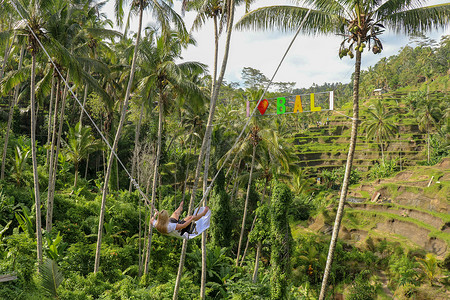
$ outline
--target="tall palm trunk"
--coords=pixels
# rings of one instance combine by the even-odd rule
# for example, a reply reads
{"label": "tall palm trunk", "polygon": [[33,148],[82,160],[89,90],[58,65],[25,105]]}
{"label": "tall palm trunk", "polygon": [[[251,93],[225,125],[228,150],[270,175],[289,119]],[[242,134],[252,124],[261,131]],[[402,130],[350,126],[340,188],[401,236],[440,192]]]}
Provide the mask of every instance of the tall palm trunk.
{"label": "tall palm trunk", "polygon": [[256,144],[254,144],[253,147],[253,151],[251,165],[249,176],[249,180],[247,190],[244,208],[243,218],[242,220],[241,231],[238,246],[236,261],[236,265],[237,267],[239,263],[240,251],[242,242],[245,228],[246,217],[248,208],[248,203],[250,192],[252,180],[252,175],[255,161],[256,151]]}
{"label": "tall palm trunk", "polygon": [[[9,135],[10,133],[13,116],[14,109],[17,102],[19,91],[19,86],[15,86],[14,96],[12,100],[11,100],[9,112],[8,119],[7,127],[5,137],[5,143],[3,149],[2,162],[1,166],[0,179],[4,180],[5,166],[6,160],[7,148],[9,141]],[[21,70],[23,61],[24,51],[25,50],[24,46],[22,46],[20,52],[20,56],[19,61],[18,70]],[[0,79],[1,81],[1,77],[0,75]]]}
{"label": "tall palm trunk", "polygon": [[[83,102],[82,104],[83,108],[82,108],[81,108],[79,120],[80,125],[82,128],[82,121],[84,113],[84,111],[83,109],[86,105],[87,98],[88,94],[88,87],[89,87],[87,83],[85,83],[85,86],[83,98]],[[88,71],[89,73],[89,68]]]}
{"label": "tall palm trunk", "polygon": [[239,265],[241,268],[244,262],[245,256],[246,256],[250,241],[249,234],[253,231],[257,218],[256,214],[255,214],[249,233],[247,236],[247,240],[241,260],[239,264]]}
{"label": "tall palm trunk", "polygon": [[340,226],[344,211],[344,204],[346,200],[350,175],[352,168],[353,160],[357,137],[359,110],[359,84],[360,78],[361,56],[361,52],[356,51],[355,60],[355,71],[353,85],[353,107],[352,128],[348,156],[346,166],[340,197],[338,208],[335,221],[326,264],[320,293],[319,300],[325,299],[326,291],[330,272],[334,257],[335,250],[340,227]]}
{"label": "tall palm trunk", "polygon": [[[48,121],[47,140],[47,145],[50,145],[51,141],[52,131],[52,126],[51,126],[53,123],[52,119],[53,105],[55,93],[55,84],[56,86],[55,80],[55,76],[52,76],[51,86],[50,99],[48,115]],[[47,146],[46,157],[46,164],[49,165],[50,152],[50,148],[48,147]]]}
{"label": "tall palm trunk", "polygon": [[[56,88],[55,106],[54,108],[53,123],[51,127],[52,135],[51,141],[50,143],[48,167],[49,167],[48,174],[48,195],[47,200],[50,199],[51,183],[53,176],[54,154],[56,143],[56,136],[57,130],[56,132],[57,116],[58,109],[60,94],[60,79],[58,78],[57,77]],[[47,206],[48,208],[48,204],[47,202]]]}
{"label": "tall palm trunk", "polygon": [[[230,12],[227,28],[227,33],[224,56],[222,63],[221,71],[214,90],[210,105],[210,110],[205,134],[199,155],[194,179],[194,183],[188,210],[188,214],[192,213],[194,201],[195,197],[204,155],[206,151],[207,145],[211,135],[212,125],[217,99],[224,75],[228,59],[234,16],[234,12],[235,0],[230,0],[229,8]],[[183,244],[182,248],[177,276],[174,289],[173,300],[177,300],[185,258],[187,247],[187,240],[183,240]]]}
{"label": "tall palm trunk", "polygon": [[35,204],[36,216],[36,227],[37,249],[37,258],[39,263],[42,262],[43,255],[42,252],[42,243],[41,220],[41,210],[38,173],[36,144],[36,124],[37,126],[35,95],[35,77],[36,59],[36,55],[35,51],[31,51],[32,57],[31,80],[30,94],[31,108],[31,140],[32,162],[33,167],[34,189]]}
{"label": "tall palm trunk", "polygon": [[[157,149],[155,163],[154,168],[154,172],[152,188],[152,195],[150,212],[150,216],[152,216],[153,214],[153,208],[155,203],[157,186],[159,176],[158,172],[158,168],[161,154],[162,145],[162,138],[163,116],[163,92],[161,89],[160,93],[159,106],[159,117],[158,128]],[[148,227],[149,225],[148,232],[148,240],[146,256],[144,267],[144,274],[148,274],[148,266],[150,257],[152,238],[152,233],[153,227],[151,223],[151,218],[150,217]]]}
{"label": "tall palm trunk", "polygon": [[99,219],[98,233],[96,251],[94,269],[94,273],[98,273],[100,262],[100,255],[103,229],[104,219],[106,208],[106,199],[108,188],[108,184],[112,169],[112,164],[114,160],[114,154],[117,148],[118,142],[125,119],[131,91],[132,84],[136,67],[137,52],[140,40],[141,29],[142,25],[143,7],[143,1],[141,0],[140,2],[139,19],[139,23],[135,46],[132,61],[129,81],[127,87],[123,107],[122,105],[121,115],[118,128],[115,137],[114,141],[108,161],[108,165],[107,170],[105,175],[104,184],[102,195],[101,209]]}
{"label": "tall palm trunk", "polygon": [[254,271],[252,277],[253,284],[254,283],[256,283],[258,278],[259,264],[259,259],[262,246],[260,241],[258,241],[257,246],[257,250],[256,254],[255,263]]}
{"label": "tall palm trunk", "polygon": [[[205,154],[209,139],[210,139],[212,127],[212,121],[214,116],[217,99],[221,83],[222,83],[228,59],[234,15],[235,0],[230,0],[230,16],[228,21],[226,42],[224,55],[222,63],[221,72],[218,79],[216,83],[216,87],[213,91],[213,96],[210,105],[210,109],[207,126],[201,149],[199,155],[194,179],[194,183],[189,206],[188,214],[191,214],[193,209],[194,200],[196,193],[199,178],[202,165],[203,158]],[[177,300],[181,280],[182,272],[184,266],[185,256],[187,248],[187,240],[184,240],[182,248],[177,276],[174,289],[173,300]],[[200,292],[204,294],[204,290]]]}
{"label": "tall palm trunk", "polygon": [[[214,16],[214,25],[215,45],[214,56],[213,73],[211,93],[211,100],[210,107],[213,107],[212,101],[213,101],[214,92],[216,88],[217,67],[218,55],[218,46],[219,40],[217,20],[217,16]],[[205,300],[206,278],[206,233],[205,230],[202,234],[201,250],[202,252],[202,262],[201,281],[200,298]],[[210,132],[207,142],[204,165],[203,193],[206,193],[208,183],[209,163],[210,159],[211,141],[211,134]],[[206,197],[201,205],[206,206],[207,204]]]}
{"label": "tall palm trunk", "polygon": [[385,163],[384,150],[383,143],[380,139],[380,143],[379,143],[380,145],[382,157],[382,162],[384,166]]}
{"label": "tall palm trunk", "polygon": [[[51,173],[51,177],[49,174],[49,183],[47,203],[46,229],[49,233],[52,229],[52,222],[53,210],[55,187],[57,170],[59,153],[61,144],[61,139],[64,120],[65,108],[65,104],[67,97],[68,93],[69,71],[66,78],[66,85],[62,97],[60,112],[60,118],[59,122],[58,133],[56,141],[56,150],[51,152],[51,157],[53,156],[54,158],[50,160],[54,163],[50,165]],[[55,121],[56,119],[56,113],[57,111],[55,106]]]}
{"label": "tall palm trunk", "polygon": [[[132,166],[131,175],[133,179],[135,176],[138,157],[138,147],[140,132],[144,109],[144,101],[141,105],[141,109],[139,119],[137,126],[135,135],[134,148],[132,163]],[[130,181],[129,190],[130,194],[132,191],[132,181]]]}
{"label": "tall palm trunk", "polygon": [[[257,250],[255,260],[254,271],[253,273],[252,280],[255,284],[256,283],[258,278],[259,265],[259,261],[262,245],[263,244],[259,241],[258,240],[257,246]],[[261,202],[262,203],[264,203],[266,191],[267,191],[268,183],[268,177],[266,177],[265,184],[262,195]]]}
{"label": "tall palm trunk", "polygon": [[429,165],[430,161],[430,137],[429,130],[428,119],[426,124],[427,140],[427,162]]}
{"label": "tall palm trunk", "polygon": [[[190,163],[188,159],[188,163],[186,167],[185,178],[182,193],[182,201],[184,201],[185,200],[186,190],[187,183],[189,178],[189,175]],[[192,152],[192,147],[193,141],[192,137],[190,142],[189,149],[189,156],[191,156]],[[193,128],[191,131],[191,135],[193,132]]]}

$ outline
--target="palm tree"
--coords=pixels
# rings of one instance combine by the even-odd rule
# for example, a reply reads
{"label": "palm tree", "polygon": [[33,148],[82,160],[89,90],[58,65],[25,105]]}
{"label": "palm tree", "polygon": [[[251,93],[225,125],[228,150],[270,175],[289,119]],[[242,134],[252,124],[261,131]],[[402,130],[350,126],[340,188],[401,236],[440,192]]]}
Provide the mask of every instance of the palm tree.
{"label": "palm tree", "polygon": [[24,4],[15,2],[14,7],[21,15],[25,20],[18,29],[20,33],[27,36],[28,50],[31,55],[32,62],[31,63],[30,93],[31,115],[31,147],[34,183],[34,190],[36,217],[37,258],[38,262],[41,263],[43,258],[42,245],[41,214],[41,205],[40,198],[37,160],[36,137],[36,126],[37,122],[36,105],[36,84],[35,80],[36,74],[36,56],[40,49],[38,40],[46,40],[47,38],[43,24],[44,24],[46,9],[50,5],[49,1],[43,0],[41,1],[25,3]]}
{"label": "palm tree", "polygon": [[92,134],[90,127],[83,127],[79,121],[74,127],[69,127],[69,131],[67,135],[66,148],[67,153],[68,153],[67,157],[71,160],[74,165],[75,170],[74,189],[76,189],[78,176],[79,163],[91,153],[101,149],[103,145],[101,141],[95,139]]}
{"label": "palm tree", "polygon": [[[111,174],[113,160],[125,119],[127,109],[133,84],[134,75],[136,68],[136,62],[140,40],[144,8],[151,9],[161,27],[162,33],[167,36],[169,34],[170,22],[173,22],[179,31],[180,32],[186,32],[183,21],[177,13],[171,8],[169,4],[161,0],[140,0],[132,2],[130,13],[138,11],[139,15],[138,30],[135,43],[129,78],[121,113],[120,119],[109,158],[102,195],[102,201],[99,222],[97,243],[95,259],[94,272],[96,273],[99,269],[102,234],[106,204],[106,199],[109,179]],[[116,1],[115,11],[118,22],[121,26],[123,17],[123,7],[124,1],[120,0]]]}
{"label": "palm tree", "polygon": [[238,249],[236,259],[236,266],[238,266],[240,255],[241,246],[243,238],[248,206],[248,202],[251,188],[253,171],[255,164],[256,150],[259,143],[261,139],[259,135],[260,128],[255,124],[251,129],[248,138],[252,146],[252,158],[250,167],[248,184],[244,207],[243,217],[242,220],[241,231],[238,245]]}
{"label": "palm tree", "polygon": [[[157,186],[159,177],[159,164],[161,155],[164,120],[164,116],[167,112],[171,104],[168,99],[183,97],[189,101],[199,101],[203,103],[205,97],[200,89],[189,79],[189,75],[193,73],[204,72],[206,66],[197,62],[187,62],[177,63],[174,61],[180,57],[182,48],[193,42],[187,35],[187,41],[184,32],[174,32],[170,35],[157,37],[154,43],[154,34],[151,34],[142,40],[141,49],[141,54],[144,59],[140,63],[140,73],[147,75],[138,82],[139,91],[147,101],[152,101],[154,96],[158,98],[158,129],[156,153],[152,190],[152,197],[151,202],[153,206],[156,199]],[[151,237],[152,227],[149,223],[149,239],[147,247],[146,260],[144,267],[144,273],[148,273],[148,265],[151,246]]]}
{"label": "palm tree", "polygon": [[419,125],[419,129],[426,132],[427,136],[427,162],[430,163],[430,132],[437,122],[434,116],[438,113],[438,107],[435,101],[431,100],[427,97],[427,98],[423,99],[419,103],[417,108],[415,112]]}
{"label": "palm tree", "polygon": [[[344,39],[338,52],[341,58],[347,55],[351,58],[355,57],[355,68],[353,80],[353,111],[351,137],[346,167],[337,214],[330,245],[326,267],[319,299],[324,299],[329,275],[334,254],[348,188],[348,182],[352,166],[357,134],[359,111],[359,91],[361,56],[367,43],[374,54],[382,52],[382,44],[378,37],[383,32],[383,28],[392,29],[396,32],[410,33],[423,31],[434,28],[444,27],[448,25],[450,13],[450,4],[443,4],[426,7],[418,7],[417,2],[390,0],[382,2],[377,1],[309,0],[303,2],[312,8],[302,30],[307,33],[341,34]],[[296,6],[271,6],[257,9],[243,16],[236,26],[242,29],[279,29],[284,31],[297,29],[301,21],[308,12],[308,8]]]}
{"label": "palm tree", "polygon": [[362,123],[366,128],[366,134],[368,138],[375,139],[379,145],[381,150],[383,165],[385,161],[384,154],[384,141],[389,138],[393,137],[398,130],[396,125],[394,125],[391,119],[395,112],[394,110],[386,110],[386,106],[382,102],[379,98],[376,103],[367,110],[368,114],[367,119]]}

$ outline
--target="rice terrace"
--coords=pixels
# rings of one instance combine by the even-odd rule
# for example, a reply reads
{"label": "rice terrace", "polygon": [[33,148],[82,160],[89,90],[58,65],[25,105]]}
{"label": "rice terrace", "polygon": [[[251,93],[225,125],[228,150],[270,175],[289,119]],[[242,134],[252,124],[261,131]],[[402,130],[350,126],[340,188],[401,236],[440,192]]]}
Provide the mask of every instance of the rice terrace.
{"label": "rice terrace", "polygon": [[64,300],[105,299],[235,299],[318,299],[323,300],[450,299],[450,4],[447,0],[409,1],[325,0],[321,1],[153,0],[118,1],[0,0],[0,144],[2,148],[0,176],[0,299],[59,299]]}

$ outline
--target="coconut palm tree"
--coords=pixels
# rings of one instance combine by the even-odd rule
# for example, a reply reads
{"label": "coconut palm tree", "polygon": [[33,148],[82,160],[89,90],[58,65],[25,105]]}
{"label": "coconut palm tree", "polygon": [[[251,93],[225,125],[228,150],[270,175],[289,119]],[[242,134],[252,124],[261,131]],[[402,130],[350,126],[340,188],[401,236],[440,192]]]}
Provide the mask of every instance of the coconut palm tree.
{"label": "coconut palm tree", "polygon": [[384,141],[394,136],[398,129],[391,119],[395,112],[394,110],[387,110],[385,105],[383,105],[382,100],[378,99],[376,103],[371,106],[367,111],[368,115],[366,120],[362,124],[366,129],[366,134],[368,138],[374,139],[379,144],[381,151],[383,165],[385,161],[384,152]]}
{"label": "coconut palm tree", "polygon": [[79,163],[91,153],[101,149],[103,145],[101,141],[94,138],[91,132],[91,127],[83,127],[79,121],[74,127],[69,126],[69,130],[67,134],[67,138],[65,142],[65,149],[68,155],[66,156],[73,162],[75,170],[74,189],[76,189],[78,176]]}
{"label": "coconut palm tree", "polygon": [[[152,190],[152,197],[151,202],[153,206],[156,200],[156,195],[159,173],[159,164],[161,155],[164,120],[164,115],[168,112],[171,105],[170,99],[175,99],[179,97],[184,97],[188,102],[193,101],[199,101],[204,103],[205,97],[201,90],[190,79],[190,74],[205,71],[206,66],[197,62],[187,62],[177,63],[174,61],[180,57],[182,49],[193,42],[184,32],[173,32],[171,35],[156,37],[153,33],[143,39],[141,46],[141,54],[144,59],[140,63],[140,73],[147,75],[138,82],[139,93],[149,101],[153,102],[153,97],[157,97],[158,101],[158,130],[156,152]],[[148,265],[151,246],[151,239],[152,227],[149,223],[149,239],[147,247],[146,260],[144,267],[144,273],[148,274]]]}
{"label": "coconut palm tree", "polygon": [[37,160],[36,137],[36,126],[37,122],[36,103],[36,84],[35,80],[36,76],[36,57],[40,49],[38,39],[41,41],[48,40],[48,36],[45,34],[44,21],[50,5],[50,1],[42,0],[43,1],[29,2],[15,2],[14,7],[25,20],[17,29],[20,34],[27,36],[28,50],[31,55],[30,97],[31,111],[31,146],[34,186],[34,190],[36,217],[37,258],[38,262],[41,263],[43,258],[42,245],[41,214],[41,203],[40,198]]}
{"label": "coconut palm tree", "polygon": [[419,129],[426,132],[427,138],[426,137],[427,143],[427,162],[430,163],[430,132],[434,126],[435,127],[437,123],[435,117],[438,112],[438,107],[437,102],[432,100],[427,97],[423,99],[419,103],[417,109],[416,108],[415,113],[419,125]]}
{"label": "coconut palm tree", "polygon": [[[385,1],[367,1],[355,0],[351,1],[335,0],[307,0],[303,2],[312,9],[301,31],[312,34],[340,34],[343,38],[339,51],[339,57],[342,58],[347,55],[351,58],[355,57],[355,68],[353,80],[353,110],[351,135],[347,163],[335,224],[331,241],[319,299],[324,299],[329,275],[336,245],[337,238],[343,214],[343,208],[347,193],[349,176],[351,171],[356,142],[359,113],[359,83],[360,77],[361,55],[367,45],[375,54],[382,52],[383,46],[378,37],[386,28],[399,33],[402,32],[408,34],[447,26],[449,22],[450,10],[450,3],[426,7],[422,7],[415,2],[391,0]],[[244,15],[236,27],[242,29],[277,29],[285,31],[297,29],[301,21],[307,14],[310,9],[306,7],[287,6],[278,6],[262,7]]]}
{"label": "coconut palm tree", "polygon": [[[160,0],[138,0],[140,1],[132,1],[130,13],[134,13],[138,12],[139,16],[138,29],[130,70],[129,78],[124,101],[122,107],[121,115],[118,127],[115,136],[108,162],[102,195],[102,201],[99,222],[97,243],[95,259],[94,272],[96,273],[99,269],[102,235],[105,211],[106,209],[106,201],[109,179],[111,175],[112,165],[115,153],[124,123],[130,97],[136,66],[136,62],[140,40],[143,16],[144,9],[151,9],[154,16],[155,16],[163,34],[167,36],[169,33],[170,24],[171,22],[175,25],[179,32],[185,34],[186,32],[184,25],[184,23],[179,15],[171,8],[170,3]],[[121,26],[123,18],[123,5],[125,1],[117,0],[116,2],[115,11],[118,22]]]}

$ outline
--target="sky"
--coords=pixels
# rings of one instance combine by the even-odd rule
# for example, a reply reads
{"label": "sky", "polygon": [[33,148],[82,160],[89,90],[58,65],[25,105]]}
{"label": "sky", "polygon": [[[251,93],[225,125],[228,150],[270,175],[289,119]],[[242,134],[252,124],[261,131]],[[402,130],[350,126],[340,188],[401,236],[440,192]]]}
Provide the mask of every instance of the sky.
{"label": "sky", "polygon": [[[308,88],[314,83],[320,85],[326,82],[331,83],[339,82],[348,83],[354,68],[354,60],[347,56],[340,60],[338,56],[338,51],[342,38],[337,36],[308,36],[299,34],[274,79],[275,82],[295,82],[295,88]],[[287,48],[294,36],[294,32],[283,33],[275,31],[239,31],[233,30],[229,58],[225,75],[225,82],[242,82],[241,75],[243,67],[249,67],[259,70],[268,78],[272,77]],[[213,24],[210,20],[199,30],[192,33],[197,42],[197,46],[189,46],[182,54],[184,61],[198,61],[208,65],[212,71],[214,44]],[[387,31],[380,38],[383,44],[384,50],[379,54],[375,55],[371,52],[365,51],[362,57],[362,69],[372,66],[383,57],[388,57],[396,54],[410,42],[409,36],[394,34]],[[277,4],[291,4],[290,1],[258,0],[250,9]],[[424,34],[439,43],[441,35],[450,35],[450,26],[444,30],[428,32]],[[111,20],[115,21],[113,12],[114,8],[114,1],[109,1],[103,10]],[[186,26],[189,31],[196,14],[196,12],[187,12],[184,17]],[[225,31],[221,38],[219,46],[219,67],[221,64],[225,41]],[[144,12],[144,26],[152,24],[151,13]],[[244,15],[244,7],[238,7],[235,16],[235,22]],[[448,0],[432,0],[425,3],[431,5],[441,3],[448,3]],[[180,13],[181,0],[174,0],[174,9]],[[131,30],[136,32],[138,19],[136,16],[132,21]]]}

